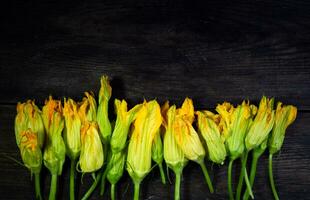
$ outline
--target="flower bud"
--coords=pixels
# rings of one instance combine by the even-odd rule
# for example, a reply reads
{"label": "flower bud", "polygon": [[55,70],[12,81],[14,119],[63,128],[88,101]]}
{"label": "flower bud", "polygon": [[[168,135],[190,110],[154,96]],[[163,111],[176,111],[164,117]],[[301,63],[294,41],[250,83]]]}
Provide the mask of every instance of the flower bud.
{"label": "flower bud", "polygon": [[17,108],[17,114],[15,120],[15,130],[16,140],[19,147],[19,145],[21,132],[26,131],[29,127],[36,135],[37,133],[38,143],[39,147],[41,148],[43,147],[45,134],[43,120],[42,122],[41,112],[39,108],[35,105],[34,101],[30,100],[26,101],[28,102],[22,103],[18,103]]}
{"label": "flower bud", "polygon": [[107,167],[108,171],[107,176],[107,178],[111,184],[116,184],[122,176],[123,175],[124,167],[125,163],[126,155],[125,151],[119,151],[121,152],[113,153],[113,151]]}
{"label": "flower bud", "polygon": [[141,107],[141,104],[137,105],[129,111],[127,111],[127,104],[125,100],[119,101],[121,100],[115,99],[115,111],[117,116],[114,129],[113,132],[110,143],[111,144],[111,148],[113,152],[117,152],[121,151],[125,148],[127,139],[127,137],[131,123],[135,120],[137,114]]}
{"label": "flower bud", "polygon": [[281,102],[280,101],[277,105],[275,116],[275,120],[271,135],[268,142],[269,150],[271,154],[273,154],[280,150],[282,146],[284,139],[286,130],[289,125],[293,123],[296,118],[297,113],[297,109],[296,107],[291,105],[284,106],[283,107]]}
{"label": "flower bud", "polygon": [[82,101],[79,106],[79,111],[78,111],[82,124],[86,121],[90,122],[95,121],[96,121],[97,117],[97,104],[94,98],[94,96],[92,92],[88,93],[89,92],[85,92],[85,96],[87,96],[83,98]]}
{"label": "flower bud", "polygon": [[137,115],[136,119],[134,123],[133,130],[129,143],[127,159],[127,170],[134,182],[141,182],[144,177],[148,174],[151,168],[151,150],[153,141],[155,137],[162,122],[161,112],[160,111],[160,107],[156,100],[148,102],[144,102],[140,110]]}
{"label": "flower bud", "polygon": [[179,171],[183,169],[187,163],[188,161],[185,157],[185,156],[182,150],[177,144],[175,137],[175,129],[173,128],[176,115],[176,106],[174,105],[172,106],[171,106],[167,112],[166,118],[167,126],[166,131],[164,135],[163,146],[164,144],[164,157],[165,161],[169,167],[175,171]]}
{"label": "flower bud", "polygon": [[81,147],[81,136],[80,138],[81,121],[78,112],[78,106],[75,101],[69,98],[67,101],[65,98],[64,103],[63,114],[65,119],[64,136],[64,141],[66,145],[66,152],[68,156],[72,159],[76,159],[79,155]]}
{"label": "flower bud", "polygon": [[233,105],[228,102],[224,102],[223,104],[218,104],[216,108],[216,111],[219,113],[220,117],[220,122],[219,126],[221,130],[222,135],[221,133],[222,140],[226,141],[231,135],[231,120],[234,110],[235,109]]}
{"label": "flower bud", "polygon": [[176,110],[176,115],[173,127],[175,132],[175,138],[177,143],[182,150],[185,155],[186,158],[193,161],[200,163],[202,162],[205,156],[205,151],[197,133],[193,127],[192,128],[192,123],[194,119],[194,109],[192,100],[188,98],[187,97],[183,103],[182,107]]}
{"label": "flower bud", "polygon": [[224,143],[222,139],[221,140],[220,130],[215,120],[213,120],[217,118],[212,117],[215,115],[206,114],[203,112],[197,111],[199,112],[196,112],[198,120],[197,123],[198,128],[205,141],[207,146],[209,159],[213,162],[220,164],[223,164],[226,157],[226,151]]}
{"label": "flower bud", "polygon": [[106,76],[102,76],[101,79],[101,87],[99,91],[99,102],[97,116],[97,120],[102,138],[103,138],[103,141],[109,141],[110,139],[111,134],[112,130],[111,128],[111,124],[108,117],[108,105],[110,97],[111,97],[112,89],[109,83],[108,77]]}
{"label": "flower bud", "polygon": [[152,160],[156,162],[157,164],[161,164],[163,160],[163,144],[162,144],[160,128],[153,141],[152,148]]}
{"label": "flower bud", "polygon": [[252,123],[247,135],[245,139],[245,144],[248,151],[252,150],[254,148],[258,147],[264,140],[268,138],[268,135],[272,128],[274,123],[273,99],[269,99],[264,96],[263,96],[260,102],[256,117]]}
{"label": "flower bud", "polygon": [[98,126],[96,122],[86,122],[82,124],[81,133],[81,149],[79,163],[82,172],[93,172],[101,168],[103,164],[104,160],[104,158],[103,147],[100,139],[99,130]]}
{"label": "flower bud", "polygon": [[[244,151],[245,146],[244,145],[244,141],[249,125],[251,118],[251,109],[249,103],[250,102],[246,103],[244,100],[243,103],[235,108],[229,116],[230,118],[226,124],[228,130],[230,131],[229,135],[226,139],[226,146],[229,153],[231,159],[235,159],[241,156]],[[222,118],[226,117],[228,116],[222,116],[224,117]]]}
{"label": "flower bud", "polygon": [[37,134],[35,133],[29,128],[21,133],[20,151],[23,162],[27,168],[32,172],[30,173],[36,174],[40,172],[41,171],[42,161],[42,155],[40,147],[38,143]]}
{"label": "flower bud", "polygon": [[62,136],[62,131],[64,127],[64,121],[63,117],[62,112],[61,102],[57,100],[53,100],[50,95],[49,100],[46,100],[45,105],[42,110],[42,116],[44,124],[45,129],[47,134],[47,139],[46,146],[44,150],[44,156],[43,154],[44,161],[44,165],[49,169],[51,173],[57,175],[61,175],[62,171],[62,167],[65,160],[65,155],[66,151],[64,142]]}

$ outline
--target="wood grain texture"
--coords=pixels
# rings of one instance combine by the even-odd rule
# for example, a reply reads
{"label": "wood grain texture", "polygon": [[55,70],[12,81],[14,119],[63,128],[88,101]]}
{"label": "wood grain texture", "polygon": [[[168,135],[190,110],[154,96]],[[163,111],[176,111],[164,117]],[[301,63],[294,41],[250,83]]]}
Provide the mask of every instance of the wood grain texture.
{"label": "wood grain texture", "polygon": [[[289,129],[281,154],[275,157],[274,170],[277,186],[281,199],[310,199],[310,134],[310,3],[305,0],[296,1],[290,0],[245,0],[241,1],[217,0],[208,1],[202,0],[114,0],[38,1],[33,0],[15,3],[11,1],[2,4],[0,13],[2,18],[0,36],[0,175],[0,199],[34,199],[34,194],[28,171],[9,158],[20,159],[13,132],[13,126],[16,102],[31,98],[41,105],[50,93],[57,98],[69,96],[77,100],[81,99],[84,91],[92,90],[98,93],[100,76],[105,73],[112,78],[113,98],[126,98],[130,105],[149,99],[155,98],[162,102],[168,99],[173,103],[180,105],[186,95],[193,98],[196,108],[214,108],[216,104],[225,100],[240,103],[245,97],[257,103],[263,94],[272,96],[286,104],[295,104],[299,110],[297,120]],[[210,196],[198,166],[192,163],[185,169],[182,184],[182,200],[219,199],[227,199],[226,177],[227,163],[223,166],[211,166],[216,190],[216,194]],[[141,199],[173,199],[173,185],[162,186],[156,169],[143,182]],[[260,161],[254,191],[256,199],[272,199],[266,172],[267,158],[265,154]],[[118,199],[132,199],[132,185],[127,173],[118,186]],[[58,199],[68,199],[68,163],[66,162],[62,184]],[[81,195],[92,180],[86,175],[78,187]],[[46,196],[49,188],[49,176],[46,169],[43,173],[44,192]],[[91,199],[99,199],[97,191]],[[239,172],[239,163],[235,168],[235,172]],[[102,199],[108,199],[109,193]]]}

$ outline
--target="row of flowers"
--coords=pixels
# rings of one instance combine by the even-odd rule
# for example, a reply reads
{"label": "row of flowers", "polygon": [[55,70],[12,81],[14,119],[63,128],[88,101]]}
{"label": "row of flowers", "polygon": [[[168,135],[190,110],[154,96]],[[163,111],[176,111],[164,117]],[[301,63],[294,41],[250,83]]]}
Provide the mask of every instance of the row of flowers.
{"label": "row of flowers", "polygon": [[[100,194],[104,195],[105,181],[109,181],[111,185],[111,199],[116,199],[115,188],[117,183],[122,176],[125,167],[134,184],[134,199],[138,200],[141,182],[153,168],[152,161],[158,166],[163,184],[167,183],[163,167],[163,159],[166,164],[175,174],[175,200],[180,199],[180,188],[182,171],[189,161],[197,163],[201,168],[210,192],[214,193],[214,189],[205,164],[205,156],[211,162],[222,165],[228,158],[228,187],[229,199],[242,199],[254,198],[252,190],[258,160],[265,150],[269,147],[269,175],[271,188],[275,199],[279,199],[274,182],[272,170],[272,156],[281,149],[287,127],[295,120],[297,113],[296,107],[289,105],[284,106],[279,102],[274,110],[274,100],[263,96],[258,107],[245,100],[239,105],[235,106],[227,102],[216,105],[216,113],[206,110],[195,111],[192,100],[187,97],[180,108],[167,102],[160,107],[156,100],[145,101],[128,110],[126,101],[115,99],[114,104],[115,108],[116,120],[111,122],[108,116],[108,106],[112,90],[107,76],[102,76],[99,94],[98,105],[92,93],[85,92],[85,96],[82,101],[78,103],[71,99],[64,99],[63,106],[60,100],[55,100],[50,96],[41,111],[32,100],[17,104],[17,114],[15,120],[15,135],[24,165],[31,171],[35,178],[36,199],[42,199],[40,187],[40,174],[43,162],[51,174],[51,183],[49,195],[49,200],[56,200],[57,184],[58,178],[61,174],[66,154],[70,159],[71,163],[70,178],[70,200],[75,200],[75,178],[77,172],[86,173],[91,173],[95,181],[81,199],[88,199],[97,186],[100,185]],[[241,160],[241,170],[235,196],[232,187],[232,164],[237,159]],[[247,159],[250,152],[252,153],[252,161],[249,177],[247,171]],[[195,121],[197,126],[192,125]]]}

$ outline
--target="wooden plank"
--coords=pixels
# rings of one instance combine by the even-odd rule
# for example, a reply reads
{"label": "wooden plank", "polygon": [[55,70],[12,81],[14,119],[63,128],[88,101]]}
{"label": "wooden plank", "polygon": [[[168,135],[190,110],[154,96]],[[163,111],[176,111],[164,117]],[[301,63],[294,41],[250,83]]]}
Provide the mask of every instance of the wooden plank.
{"label": "wooden plank", "polygon": [[[308,133],[310,128],[310,113],[306,112],[300,112],[294,124],[288,129],[286,138],[280,154],[275,156],[274,163],[274,173],[277,187],[281,199],[307,199],[309,195],[310,182],[309,179],[310,168],[309,164],[310,160],[310,146],[309,148],[310,136]],[[14,125],[15,106],[0,106],[0,122],[1,120],[0,133],[1,137],[0,144],[0,195],[2,199],[34,199],[34,194],[30,179],[30,174],[25,168],[8,158],[8,156],[18,160],[21,160],[15,142],[13,123]],[[216,193],[212,195],[209,193],[198,165],[191,163],[184,170],[182,185],[182,199],[227,199],[227,176],[226,172],[227,168],[227,164],[220,166],[208,164],[210,173],[213,178],[213,182],[216,189]],[[158,171],[156,167],[147,177],[143,182],[141,195],[141,199],[173,199],[173,184],[162,185]],[[255,199],[272,199],[271,192],[268,182],[267,167],[267,155],[263,155],[259,162],[255,185],[254,187]],[[133,186],[128,175],[126,173],[118,185],[118,195],[119,199],[132,199]],[[60,182],[60,191],[58,199],[68,199],[69,167],[68,162],[65,163],[63,175]],[[85,175],[82,185],[78,179],[79,196],[87,189],[91,181],[90,176]],[[43,172],[44,193],[47,198],[49,186],[49,176],[46,168]],[[233,175],[234,184],[236,184],[238,176],[240,164],[236,162]],[[91,199],[97,199],[100,197],[97,190]],[[109,197],[108,186],[104,199]],[[169,175],[172,183],[174,179],[172,174]]]}
{"label": "wooden plank", "polygon": [[113,78],[113,95],[118,98],[126,98],[134,104],[145,98],[156,98],[162,101],[169,99],[178,105],[185,96],[193,97],[198,108],[214,107],[216,103],[227,100],[237,103],[246,98],[257,102],[263,94],[273,96],[277,99],[297,106],[302,110],[310,111],[310,96],[309,92],[310,78],[310,67],[309,7],[308,1],[239,1],[235,2],[217,1],[205,3],[198,1],[191,3],[184,1],[149,1],[145,2],[119,1],[108,1],[102,3],[74,2],[73,6],[69,2],[64,5],[50,2],[41,4],[33,3],[20,4],[17,10],[22,11],[14,23],[10,23],[14,18],[6,20],[4,34],[8,34],[0,47],[0,90],[4,95],[0,99],[1,104],[14,104],[21,99],[36,98],[40,104],[50,94],[60,97],[69,96],[79,100],[86,89],[98,91],[100,75],[107,74]]}

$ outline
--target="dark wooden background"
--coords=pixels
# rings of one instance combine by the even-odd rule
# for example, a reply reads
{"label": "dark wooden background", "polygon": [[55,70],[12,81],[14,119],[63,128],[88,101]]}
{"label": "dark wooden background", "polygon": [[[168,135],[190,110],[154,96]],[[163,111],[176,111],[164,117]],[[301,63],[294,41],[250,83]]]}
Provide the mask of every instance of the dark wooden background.
{"label": "dark wooden background", "polygon": [[[217,103],[225,100],[237,103],[247,98],[257,103],[263,94],[274,97],[286,104],[295,104],[298,108],[298,115],[296,121],[287,131],[287,135],[281,153],[274,158],[274,175],[281,200],[310,199],[310,29],[310,2],[306,0],[226,0],[190,0],[146,0],[56,1],[29,0],[16,2],[1,2],[0,87],[0,199],[34,199],[33,187],[27,170],[8,158],[10,157],[21,160],[16,146],[13,128],[16,102],[31,98],[41,105],[49,94],[59,98],[70,96],[77,100],[81,99],[84,91],[91,90],[98,92],[100,75],[105,74],[112,76],[113,98],[127,98],[131,105],[146,99],[156,98],[161,102],[167,99],[179,105],[186,96],[193,98],[196,108],[204,108],[213,109]],[[226,175],[227,163],[223,166],[209,165],[216,191],[214,195],[210,195],[199,167],[191,163],[184,171],[182,186],[182,200],[219,199],[227,199]],[[143,182],[141,199],[173,199],[173,185],[169,184],[165,186],[161,184],[158,171],[154,170]],[[265,154],[260,160],[254,190],[256,199],[272,199],[267,172],[267,158]],[[127,173],[118,186],[118,199],[131,199],[133,188]],[[60,182],[59,199],[68,199],[68,163],[65,164],[63,177]],[[81,195],[89,185],[92,179],[86,175],[78,187]],[[49,183],[48,172],[43,170],[44,194],[48,195]],[[96,192],[91,199],[98,199],[100,195]],[[102,199],[109,199],[108,191]],[[239,170],[240,165],[236,165],[235,170]],[[234,173],[234,181],[238,180]]]}

